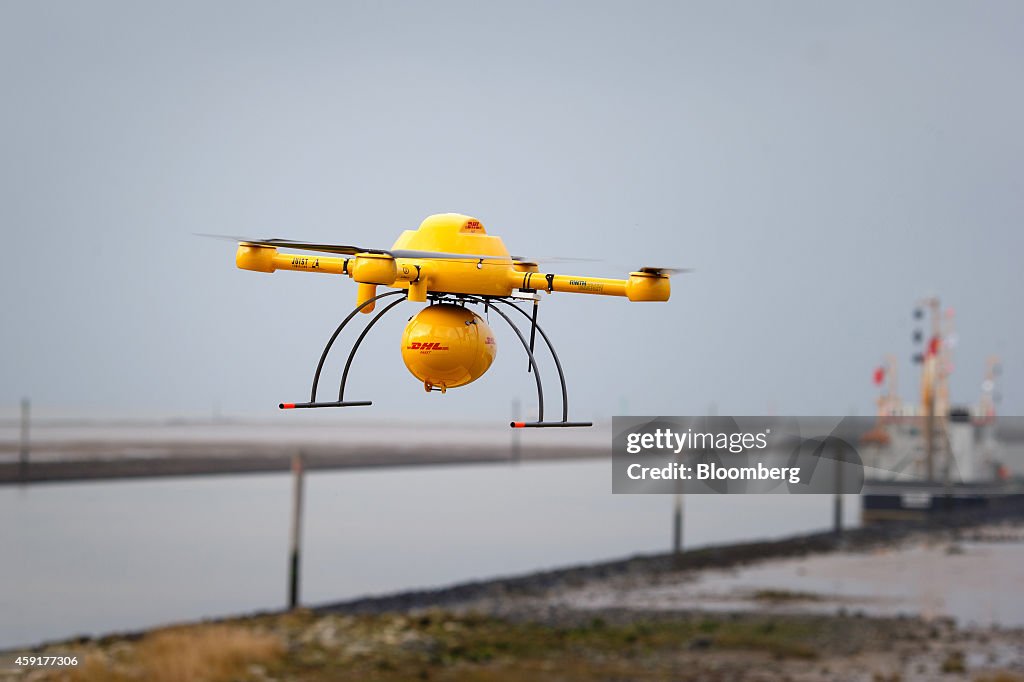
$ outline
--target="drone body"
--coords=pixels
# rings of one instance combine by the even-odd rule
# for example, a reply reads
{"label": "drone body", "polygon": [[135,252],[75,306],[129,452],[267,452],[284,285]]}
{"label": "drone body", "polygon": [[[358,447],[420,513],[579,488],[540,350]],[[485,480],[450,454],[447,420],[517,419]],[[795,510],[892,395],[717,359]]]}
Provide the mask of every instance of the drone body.
{"label": "drone body", "polygon": [[[451,213],[428,216],[417,229],[403,232],[389,251],[277,239],[254,240],[238,237],[237,267],[260,272],[295,270],[347,276],[357,283],[357,306],[334,333],[320,358],[309,403],[282,403],[281,408],[339,407],[371,404],[367,401],[351,402],[344,399],[345,383],[356,351],[368,332],[380,317],[403,300],[431,304],[410,319],[402,338],[402,357],[409,371],[430,391],[441,392],[470,383],[487,371],[496,356],[496,340],[485,320],[465,306],[481,305],[500,314],[514,329],[527,352],[538,390],[538,421],[513,423],[513,427],[584,426],[590,423],[568,421],[567,395],[562,367],[546,334],[536,325],[540,291],[627,297],[631,301],[668,301],[670,293],[669,268],[642,268],[625,279],[594,278],[540,273],[536,262],[510,255],[500,237],[488,234],[480,221],[469,216]],[[396,295],[403,296],[384,307],[368,324],[352,348],[346,364],[337,401],[317,402],[316,396],[321,370],[335,339],[357,312],[372,313],[380,299]],[[543,418],[543,391],[533,350],[538,331],[553,355],[562,387],[562,421],[546,423]],[[502,308],[514,309],[530,321],[529,343]],[[517,299],[532,302],[532,315],[513,304]],[[278,252],[278,247],[315,252],[317,256]],[[392,290],[378,294],[378,287],[387,287]]]}

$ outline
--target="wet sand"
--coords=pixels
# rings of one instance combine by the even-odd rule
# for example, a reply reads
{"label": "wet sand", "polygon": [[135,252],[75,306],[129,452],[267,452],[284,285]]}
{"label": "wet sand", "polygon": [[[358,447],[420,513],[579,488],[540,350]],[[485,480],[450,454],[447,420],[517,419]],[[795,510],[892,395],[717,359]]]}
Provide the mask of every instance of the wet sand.
{"label": "wet sand", "polygon": [[928,620],[951,619],[964,626],[1024,627],[1024,526],[989,527],[982,532],[913,536],[895,544],[810,556],[780,559],[696,573],[680,573],[649,581],[628,580],[567,590],[553,601],[575,609],[695,610],[723,612],[752,612],[775,614],[848,614],[889,617],[909,616]]}

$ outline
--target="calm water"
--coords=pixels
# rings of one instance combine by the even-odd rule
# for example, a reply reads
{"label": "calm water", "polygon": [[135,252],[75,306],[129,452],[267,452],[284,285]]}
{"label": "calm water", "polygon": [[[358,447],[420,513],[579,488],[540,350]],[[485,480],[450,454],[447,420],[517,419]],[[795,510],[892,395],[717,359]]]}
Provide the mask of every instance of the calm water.
{"label": "calm water", "polygon": [[[93,634],[285,606],[291,482],[285,474],[0,487],[0,648],[83,634]],[[309,604],[509,574],[667,549],[670,541],[672,497],[610,494],[610,461],[580,461],[316,473],[307,477],[302,578],[302,600]],[[746,539],[782,536],[827,527],[831,522],[831,496],[692,496],[686,499],[685,544],[690,547]],[[857,499],[846,499],[847,521],[856,521]]]}

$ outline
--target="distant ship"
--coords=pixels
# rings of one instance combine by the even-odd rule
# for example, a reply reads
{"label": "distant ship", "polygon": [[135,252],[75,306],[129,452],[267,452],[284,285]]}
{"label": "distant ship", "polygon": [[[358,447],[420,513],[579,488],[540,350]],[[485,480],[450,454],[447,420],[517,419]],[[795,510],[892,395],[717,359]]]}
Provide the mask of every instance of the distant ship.
{"label": "distant ship", "polygon": [[974,407],[950,405],[947,380],[952,370],[953,316],[951,309],[941,314],[938,298],[923,300],[913,315],[922,324],[928,309],[932,330],[926,341],[923,330],[914,331],[914,342],[922,346],[913,361],[921,366],[921,399],[918,405],[904,405],[897,396],[896,359],[889,355],[885,365],[875,370],[874,381],[880,388],[876,426],[861,437],[860,452],[865,468],[865,481],[862,491],[862,519],[864,523],[926,519],[936,515],[1024,508],[1024,479],[1009,464],[1024,461],[1024,419],[996,417],[996,406],[999,401],[995,383],[1000,373],[999,358],[989,358],[979,401]]}

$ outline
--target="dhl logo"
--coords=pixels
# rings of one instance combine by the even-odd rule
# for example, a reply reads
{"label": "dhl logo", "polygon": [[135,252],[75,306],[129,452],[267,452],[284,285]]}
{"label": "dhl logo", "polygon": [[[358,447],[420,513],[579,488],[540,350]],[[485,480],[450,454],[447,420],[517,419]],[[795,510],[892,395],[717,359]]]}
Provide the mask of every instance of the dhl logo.
{"label": "dhl logo", "polygon": [[412,342],[407,348],[411,350],[419,350],[423,351],[438,350],[448,350],[449,346],[443,346],[438,342]]}

